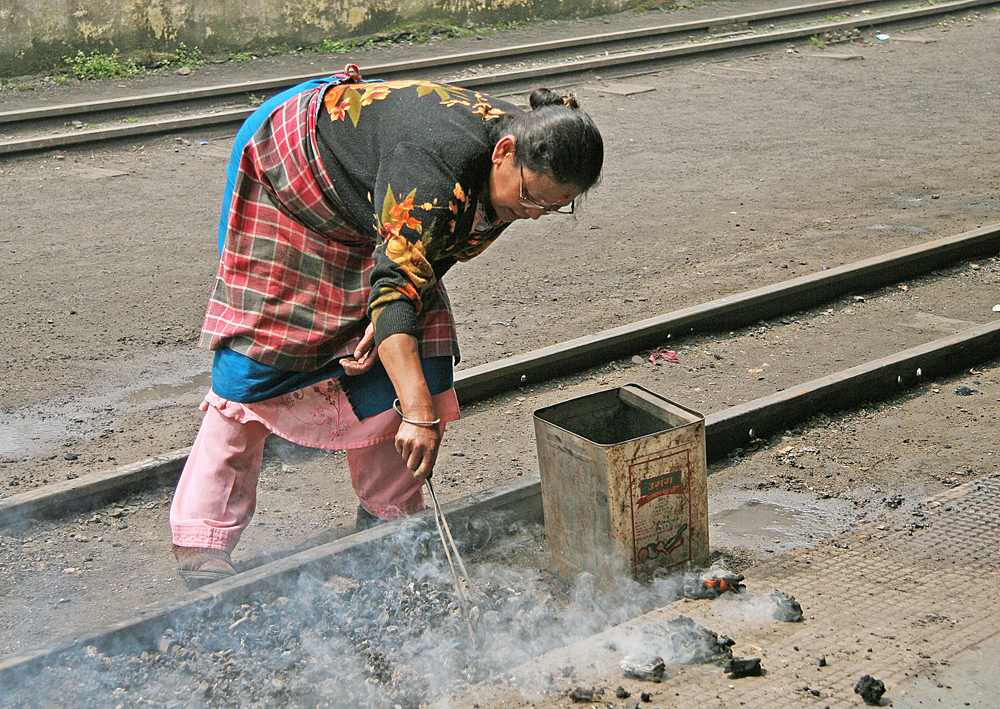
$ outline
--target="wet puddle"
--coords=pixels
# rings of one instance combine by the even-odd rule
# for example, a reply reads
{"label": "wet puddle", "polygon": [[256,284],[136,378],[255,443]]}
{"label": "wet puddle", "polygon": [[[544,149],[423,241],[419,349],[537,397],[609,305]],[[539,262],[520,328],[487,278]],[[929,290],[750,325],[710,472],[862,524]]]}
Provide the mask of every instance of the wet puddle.
{"label": "wet puddle", "polygon": [[134,392],[122,399],[122,403],[128,405],[140,405],[157,404],[167,401],[172,401],[193,396],[202,396],[211,386],[211,372],[204,372],[179,383],[163,384],[154,385]]}
{"label": "wet puddle", "polygon": [[709,515],[709,533],[711,546],[727,548],[739,547],[768,552],[777,552],[807,546],[841,531],[847,527],[850,504],[841,500],[796,499],[790,495],[788,499],[775,500],[755,499],[746,500],[736,507],[720,510]]}
{"label": "wet puddle", "polygon": [[[108,387],[109,391],[61,403],[51,402],[33,409],[23,409],[7,415],[0,415],[0,457],[11,458],[35,454],[53,442],[74,438],[84,438],[100,430],[109,413],[136,412],[179,403],[197,404],[211,385],[211,371],[184,371],[181,365],[171,370],[155,372],[143,371],[135,383],[127,387]],[[154,377],[160,381],[150,383]],[[102,385],[95,383],[95,389]]]}
{"label": "wet puddle", "polygon": [[16,420],[9,420],[0,422],[0,456],[3,456],[32,449],[36,446],[65,436],[68,421],[64,420],[53,420],[30,417],[23,417]]}

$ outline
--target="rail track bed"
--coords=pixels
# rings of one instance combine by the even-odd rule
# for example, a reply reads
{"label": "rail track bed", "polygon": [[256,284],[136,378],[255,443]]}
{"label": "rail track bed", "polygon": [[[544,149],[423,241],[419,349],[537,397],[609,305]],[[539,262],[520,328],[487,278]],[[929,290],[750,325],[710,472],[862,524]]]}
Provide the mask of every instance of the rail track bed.
{"label": "rail track bed", "polygon": [[[793,42],[815,42],[818,46],[860,38],[861,29],[872,35],[881,29],[915,27],[992,5],[996,0],[959,0],[915,6],[865,0],[829,0],[770,10],[574,37],[480,51],[362,66],[364,75],[380,79],[429,79],[500,94],[521,91],[540,82],[560,86],[599,72],[609,79],[659,69],[673,62],[702,57],[751,52],[762,46]],[[217,126],[239,125],[263,100],[285,89],[322,73],[68,104],[0,111],[0,156],[122,139],[141,139],[145,136]]]}
{"label": "rail track bed", "polygon": [[[1000,284],[1000,226],[931,246],[775,286],[659,318],[657,322],[568,343],[460,375],[459,389],[468,400],[480,399],[453,428],[436,478],[445,490],[459,478],[502,471],[512,482],[451,503],[450,511],[467,552],[478,550],[491,592],[486,613],[498,626],[485,634],[497,641],[503,628],[522,640],[523,648],[498,640],[509,654],[496,664],[498,648],[479,653],[464,635],[456,602],[449,597],[432,527],[402,523],[352,536],[346,524],[286,544],[282,558],[244,558],[239,576],[116,619],[111,601],[106,619],[81,618],[74,636],[53,637],[39,649],[18,648],[17,632],[6,641],[13,650],[0,666],[9,679],[42,662],[46,686],[84,674],[100,685],[145,681],[163,705],[194,689],[224,706],[246,691],[261,699],[320,706],[380,706],[387,701],[414,707],[432,699],[437,681],[411,642],[419,636],[451,649],[431,664],[449,666],[453,682],[496,680],[525,660],[529,647],[541,653],[601,630],[599,618],[621,622],[612,609],[622,603],[640,613],[671,600],[675,585],[629,588],[629,599],[601,597],[576,622],[571,588],[546,572],[538,484],[531,465],[530,411],[579,394],[636,382],[708,413],[707,429],[714,476],[730,475],[749,460],[773,470],[740,475],[756,497],[772,495],[786,507],[795,496],[807,515],[823,515],[830,532],[892,513],[911,514],[917,502],[909,491],[882,490],[873,471],[887,462],[863,429],[870,421],[886,435],[910,435],[920,461],[891,461],[890,465],[916,465],[914,486],[947,488],[990,471],[963,466],[948,453],[949,426],[977,426],[988,439],[1000,426],[992,403],[1000,399],[1000,326],[927,313],[913,307],[924,299],[973,301],[972,292]],[[6,573],[19,577],[18,586],[41,574],[83,584],[94,565],[113,564],[118,554],[163,553],[144,540],[128,539],[131,518],[166,516],[163,484],[184,454],[182,450],[169,462],[146,461],[144,480],[120,470],[123,485],[88,488],[86,477],[67,483],[79,496],[50,489],[31,505],[17,507],[18,495],[2,501]],[[328,499],[330,456],[272,448],[261,487],[277,492],[293,472],[296,484],[285,495],[314,484],[305,498]],[[36,640],[46,614],[72,613],[73,594],[49,586],[16,599]],[[729,538],[734,547],[716,549],[739,567],[768,556],[804,544]],[[620,356],[572,375],[537,381],[538,365],[567,371],[566,354],[581,358],[600,341]],[[823,337],[826,322],[849,318],[860,343],[881,332],[882,348],[857,361],[858,350]],[[830,376],[809,382],[796,381],[796,362],[818,355],[831,362]],[[497,459],[465,460],[462,443],[478,436],[495,436]],[[327,664],[312,653],[344,644],[357,661]],[[491,399],[482,399],[505,366],[519,383]],[[234,641],[264,653],[235,671]],[[639,348],[621,343],[654,325],[661,333]],[[677,363],[649,356],[656,339],[677,356]],[[693,312],[705,322],[726,322],[726,332],[689,333],[702,328]],[[259,518],[264,526],[293,524],[287,515],[276,520],[265,506]],[[920,264],[924,274],[893,280],[907,262]],[[840,271],[872,284],[889,280],[871,291],[845,281]],[[507,425],[484,424],[487,413],[500,411]],[[927,429],[937,410],[949,424]],[[872,489],[859,492],[858,480],[872,479]],[[239,672],[243,680],[222,679],[226,672]],[[46,546],[59,548],[57,567]],[[937,255],[938,261],[915,257],[912,252]],[[324,510],[333,519],[347,510]],[[796,310],[797,302],[820,301]],[[974,258],[952,262],[962,252]],[[371,576],[373,553],[380,561]]]}

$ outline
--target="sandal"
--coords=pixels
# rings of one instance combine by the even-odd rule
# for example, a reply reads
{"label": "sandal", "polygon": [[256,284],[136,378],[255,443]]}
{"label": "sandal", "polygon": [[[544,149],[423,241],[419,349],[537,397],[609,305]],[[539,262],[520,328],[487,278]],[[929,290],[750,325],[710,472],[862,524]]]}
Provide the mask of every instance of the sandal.
{"label": "sandal", "polygon": [[356,520],[356,531],[363,531],[375,527],[388,521],[375,516],[362,506],[358,504]]}
{"label": "sandal", "polygon": [[173,545],[173,551],[179,565],[179,574],[185,581],[189,590],[194,590],[203,586],[235,575],[236,571],[232,564],[229,552],[217,549],[184,547]]}

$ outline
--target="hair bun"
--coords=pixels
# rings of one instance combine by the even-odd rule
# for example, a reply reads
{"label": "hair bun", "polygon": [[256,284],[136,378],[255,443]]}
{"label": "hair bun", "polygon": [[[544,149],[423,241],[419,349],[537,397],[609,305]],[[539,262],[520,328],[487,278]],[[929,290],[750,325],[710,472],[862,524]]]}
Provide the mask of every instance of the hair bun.
{"label": "hair bun", "polygon": [[534,110],[549,105],[562,105],[574,109],[580,108],[576,95],[572,93],[564,94],[557,93],[547,88],[540,88],[533,91],[529,98],[530,107]]}

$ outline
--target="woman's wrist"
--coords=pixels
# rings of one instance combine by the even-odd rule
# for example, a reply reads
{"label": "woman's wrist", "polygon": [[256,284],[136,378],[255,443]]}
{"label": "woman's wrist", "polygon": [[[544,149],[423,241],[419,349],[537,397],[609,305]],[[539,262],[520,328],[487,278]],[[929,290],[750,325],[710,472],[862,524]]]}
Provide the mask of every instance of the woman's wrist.
{"label": "woman's wrist", "polygon": [[433,414],[432,410],[430,415],[424,414],[423,418],[412,418],[405,415],[398,398],[394,400],[393,407],[395,411],[403,421],[412,425],[423,426],[437,426],[440,422],[440,418]]}

